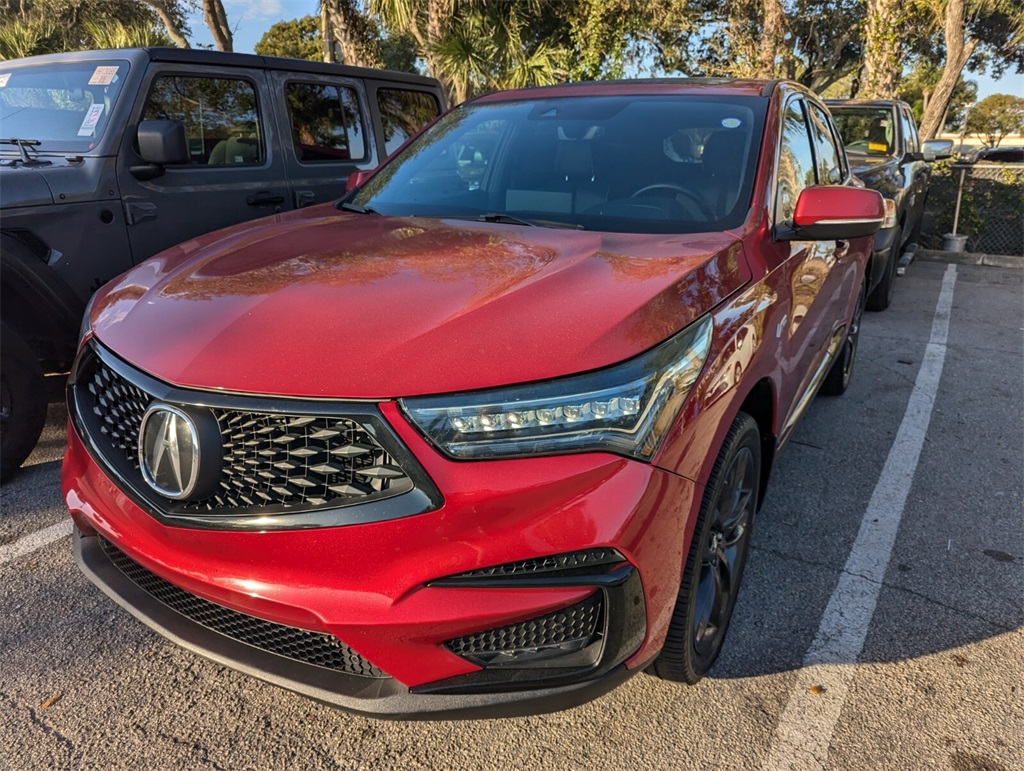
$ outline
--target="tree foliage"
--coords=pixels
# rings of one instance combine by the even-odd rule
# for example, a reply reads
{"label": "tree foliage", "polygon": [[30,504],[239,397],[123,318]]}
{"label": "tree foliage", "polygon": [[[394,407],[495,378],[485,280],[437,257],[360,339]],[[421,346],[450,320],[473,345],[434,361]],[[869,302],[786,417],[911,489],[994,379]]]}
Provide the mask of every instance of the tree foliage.
{"label": "tree foliage", "polygon": [[1024,133],[1024,98],[1005,94],[993,94],[978,102],[969,112],[966,122],[966,129],[969,133],[976,134],[987,147],[997,147],[1006,135]]}
{"label": "tree foliage", "polygon": [[305,17],[275,23],[265,32],[254,48],[255,52],[260,55],[282,57],[317,61],[322,60],[322,42],[319,18],[310,15]]}

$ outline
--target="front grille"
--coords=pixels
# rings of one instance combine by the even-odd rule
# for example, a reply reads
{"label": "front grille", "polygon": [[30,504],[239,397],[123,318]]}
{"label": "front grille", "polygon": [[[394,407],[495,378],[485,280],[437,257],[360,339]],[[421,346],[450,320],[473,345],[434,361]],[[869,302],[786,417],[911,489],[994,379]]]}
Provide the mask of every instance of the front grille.
{"label": "front grille", "polygon": [[[255,410],[211,408],[221,434],[221,473],[214,492],[202,499],[174,503],[151,492],[142,479],[138,456],[139,429],[145,412],[155,396],[116,372],[95,354],[85,354],[90,357],[80,365],[76,385],[83,426],[105,461],[163,510],[183,514],[269,514],[369,502],[405,493],[414,488],[413,480],[358,417],[268,413]],[[210,394],[178,391],[201,403]]]}
{"label": "front grille", "polygon": [[580,603],[547,615],[518,623],[453,639],[446,642],[446,646],[456,654],[471,659],[480,654],[520,651],[561,644],[575,640],[589,640],[597,633],[602,607],[602,593],[598,591]]}
{"label": "front grille", "polygon": [[137,563],[104,538],[99,537],[101,548],[108,558],[125,576],[155,599],[182,615],[205,627],[235,640],[265,651],[301,662],[357,676],[369,678],[387,678],[385,674],[333,636],[273,623],[226,608],[191,594],[156,575]]}
{"label": "front grille", "polygon": [[610,548],[596,548],[575,552],[530,559],[477,569],[447,577],[446,581],[461,579],[519,577],[530,577],[536,575],[543,575],[547,576],[569,574],[598,566],[622,563],[626,560],[617,550]]}

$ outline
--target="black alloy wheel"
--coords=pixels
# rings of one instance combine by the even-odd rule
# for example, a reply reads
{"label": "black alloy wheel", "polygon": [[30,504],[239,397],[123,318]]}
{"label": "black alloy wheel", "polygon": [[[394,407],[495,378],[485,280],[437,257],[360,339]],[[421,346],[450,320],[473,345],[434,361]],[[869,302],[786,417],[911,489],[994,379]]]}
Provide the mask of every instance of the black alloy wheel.
{"label": "black alloy wheel", "polygon": [[825,395],[834,396],[842,395],[847,389],[851,380],[858,347],[863,314],[865,308],[866,282],[862,286],[858,298],[843,345],[821,387],[820,392]]}
{"label": "black alloy wheel", "polygon": [[707,673],[721,650],[737,598],[750,541],[754,516],[757,511],[761,471],[761,438],[756,420],[744,413],[739,413],[729,430],[707,484],[665,645],[650,670],[656,676],[677,682],[696,683]]}

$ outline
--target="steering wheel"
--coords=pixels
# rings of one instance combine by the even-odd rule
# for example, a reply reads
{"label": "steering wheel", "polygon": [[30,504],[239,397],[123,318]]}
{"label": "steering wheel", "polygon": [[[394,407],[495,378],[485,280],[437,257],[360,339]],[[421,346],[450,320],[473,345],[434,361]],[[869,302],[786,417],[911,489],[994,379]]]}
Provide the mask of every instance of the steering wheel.
{"label": "steering wheel", "polygon": [[704,216],[706,220],[713,220],[717,218],[709,206],[699,195],[688,189],[671,183],[656,183],[640,188],[631,194],[629,198],[634,198],[651,191],[662,189],[672,191],[677,194],[681,194],[692,203],[696,206],[700,213]]}

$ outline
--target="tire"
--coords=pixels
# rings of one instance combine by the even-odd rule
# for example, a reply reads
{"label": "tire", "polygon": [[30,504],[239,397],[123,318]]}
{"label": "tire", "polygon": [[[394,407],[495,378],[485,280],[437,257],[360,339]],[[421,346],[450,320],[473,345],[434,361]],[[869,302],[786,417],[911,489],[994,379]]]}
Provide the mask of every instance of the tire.
{"label": "tire", "polygon": [[888,255],[881,280],[868,297],[866,305],[867,310],[875,312],[886,310],[891,304],[895,287],[897,263],[901,255],[900,246],[903,236],[902,228],[896,235]]}
{"label": "tire", "polygon": [[35,447],[45,423],[47,404],[43,374],[39,361],[27,343],[7,325],[3,325],[0,335],[0,482],[5,482],[13,475]]}
{"label": "tire", "polygon": [[760,487],[761,447],[760,431],[754,419],[741,411],[732,423],[714,465],[706,487],[665,644],[649,671],[661,679],[692,684],[697,682],[707,673],[720,652],[737,597],[748,550]]}
{"label": "tire", "polygon": [[823,382],[819,392],[824,395],[831,396],[839,396],[846,392],[851,380],[857,352],[863,313],[865,307],[866,281],[862,286],[847,334],[840,351]]}

